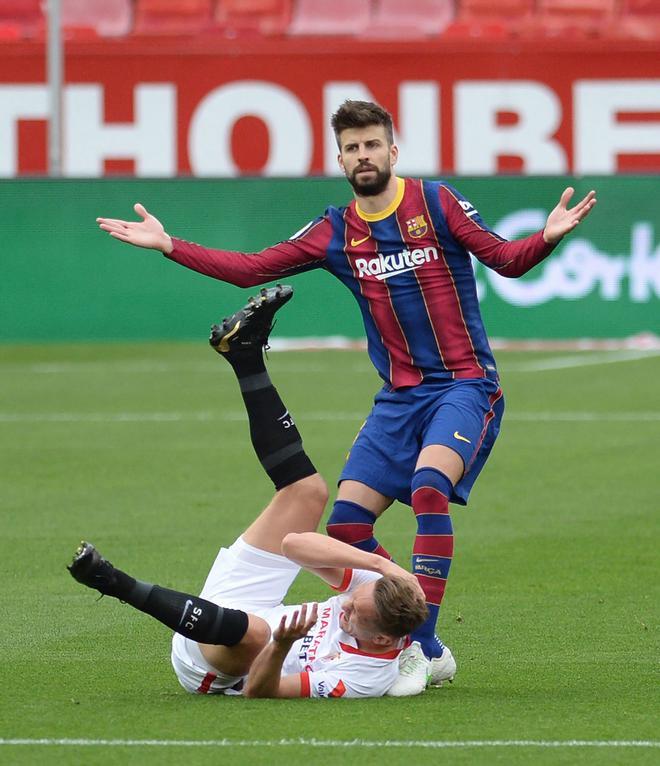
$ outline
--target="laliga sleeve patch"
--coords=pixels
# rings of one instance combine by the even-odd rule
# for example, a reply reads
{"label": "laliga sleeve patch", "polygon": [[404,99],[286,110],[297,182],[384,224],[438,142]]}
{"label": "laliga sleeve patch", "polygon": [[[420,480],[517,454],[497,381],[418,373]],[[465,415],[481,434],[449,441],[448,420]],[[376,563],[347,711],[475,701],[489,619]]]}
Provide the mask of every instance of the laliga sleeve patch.
{"label": "laliga sleeve patch", "polygon": [[343,696],[346,692],[346,688],[342,680],[340,679],[338,684],[329,692],[328,697],[331,698],[338,698]]}

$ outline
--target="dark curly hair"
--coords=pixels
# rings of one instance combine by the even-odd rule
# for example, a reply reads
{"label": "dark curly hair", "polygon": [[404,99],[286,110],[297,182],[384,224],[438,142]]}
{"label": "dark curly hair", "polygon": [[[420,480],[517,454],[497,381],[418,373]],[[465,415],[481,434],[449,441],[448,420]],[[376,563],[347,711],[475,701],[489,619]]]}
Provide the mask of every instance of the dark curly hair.
{"label": "dark curly hair", "polygon": [[388,142],[391,146],[394,142],[392,117],[383,107],[373,102],[353,100],[346,100],[332,116],[331,123],[338,146],[341,150],[340,135],[343,130],[351,128],[361,128],[379,125],[384,126]]}

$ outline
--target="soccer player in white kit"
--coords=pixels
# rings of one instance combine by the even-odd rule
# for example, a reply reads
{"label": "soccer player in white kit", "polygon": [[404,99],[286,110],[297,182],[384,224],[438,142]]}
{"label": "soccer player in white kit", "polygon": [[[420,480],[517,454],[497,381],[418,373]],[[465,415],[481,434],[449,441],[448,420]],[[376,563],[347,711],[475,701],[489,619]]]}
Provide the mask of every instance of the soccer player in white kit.
{"label": "soccer player in white kit", "polygon": [[[262,356],[275,313],[292,295],[291,287],[265,288],[242,309],[212,329],[211,345],[230,362],[237,375],[248,414],[253,447],[277,490],[272,500],[249,527],[229,548],[221,548],[199,597],[138,580],[113,566],[89,543],[82,543],[68,569],[78,582],[121,600],[152,616],[174,631],[171,662],[181,686],[191,693],[243,694],[252,697],[297,697],[348,698],[383,696],[398,677],[398,658],[407,641],[407,635],[425,620],[427,611],[423,592],[414,576],[387,559],[315,532],[327,500],[327,487],[305,453],[298,430],[268,376]],[[342,594],[315,605],[284,606],[283,600],[301,566],[313,572]]]}

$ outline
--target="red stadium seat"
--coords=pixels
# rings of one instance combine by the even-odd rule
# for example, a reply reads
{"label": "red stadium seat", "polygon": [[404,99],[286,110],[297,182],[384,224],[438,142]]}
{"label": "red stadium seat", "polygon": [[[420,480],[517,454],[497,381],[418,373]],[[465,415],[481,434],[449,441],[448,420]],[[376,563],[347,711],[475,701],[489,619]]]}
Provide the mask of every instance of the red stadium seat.
{"label": "red stadium seat", "polygon": [[218,0],[214,17],[215,23],[228,37],[248,33],[254,33],[264,35],[281,35],[285,33],[289,25],[291,14],[291,0]]}
{"label": "red stadium seat", "polygon": [[649,40],[660,40],[660,0],[622,0],[621,7],[621,15],[614,30],[615,35]]}
{"label": "red stadium seat", "polygon": [[460,0],[456,20],[447,29],[445,35],[451,37],[470,37],[499,38],[517,35],[524,31],[534,18],[535,6],[535,0]]}
{"label": "red stadium seat", "polygon": [[9,39],[15,35],[17,30],[20,37],[32,37],[37,35],[43,27],[43,14],[40,0],[0,0],[0,25],[6,25],[7,33]]}
{"label": "red stadium seat", "polygon": [[62,16],[62,24],[68,32],[68,36],[83,36],[82,31],[88,29],[103,37],[120,36],[127,35],[132,29],[132,5],[130,0],[62,0],[61,6]]}
{"label": "red stadium seat", "polygon": [[210,27],[212,22],[212,0],[137,0],[135,12],[134,34],[139,35],[179,35],[196,34],[204,31]]}
{"label": "red stadium seat", "polygon": [[293,15],[288,32],[293,35],[321,35],[354,36],[361,35],[370,23],[371,0],[297,0],[294,6]]}
{"label": "red stadium seat", "polygon": [[573,37],[598,36],[604,34],[614,18],[616,0],[539,0],[538,11],[535,26],[535,31],[544,36]]}
{"label": "red stadium seat", "polygon": [[371,22],[364,34],[369,38],[406,39],[440,35],[452,20],[454,15],[454,0],[407,0],[406,4],[398,0],[377,0]]}
{"label": "red stadium seat", "polygon": [[459,7],[458,18],[462,20],[470,19],[477,20],[514,20],[528,17],[534,14],[536,4],[535,0],[459,0]]}

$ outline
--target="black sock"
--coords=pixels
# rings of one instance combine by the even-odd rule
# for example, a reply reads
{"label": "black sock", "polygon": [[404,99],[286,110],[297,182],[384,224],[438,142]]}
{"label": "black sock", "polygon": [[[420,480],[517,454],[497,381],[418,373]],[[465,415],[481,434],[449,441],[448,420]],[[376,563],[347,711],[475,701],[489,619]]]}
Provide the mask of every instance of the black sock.
{"label": "black sock", "polygon": [[248,625],[248,616],[245,612],[221,607],[202,598],[136,580],[120,570],[114,569],[116,577],[115,586],[108,594],[116,597],[156,619],[177,633],[200,643],[234,646],[239,643],[247,631]]}
{"label": "black sock", "polygon": [[316,469],[304,450],[301,437],[293,419],[286,408],[272,382],[266,369],[260,348],[253,353],[243,353],[230,360],[238,379],[249,420],[251,440],[257,456],[266,472],[278,490],[308,476],[315,474]]}

